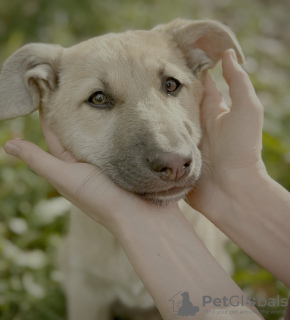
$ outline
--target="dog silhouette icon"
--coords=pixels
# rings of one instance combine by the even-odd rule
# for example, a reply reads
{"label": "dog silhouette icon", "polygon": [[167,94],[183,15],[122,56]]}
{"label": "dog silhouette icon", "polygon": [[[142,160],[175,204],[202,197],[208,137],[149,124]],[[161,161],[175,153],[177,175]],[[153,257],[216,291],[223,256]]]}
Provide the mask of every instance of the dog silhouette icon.
{"label": "dog silhouette icon", "polygon": [[193,305],[190,300],[189,298],[189,294],[188,292],[184,292],[181,294],[182,298],[182,304],[178,311],[178,315],[181,316],[193,316],[199,311],[199,307]]}

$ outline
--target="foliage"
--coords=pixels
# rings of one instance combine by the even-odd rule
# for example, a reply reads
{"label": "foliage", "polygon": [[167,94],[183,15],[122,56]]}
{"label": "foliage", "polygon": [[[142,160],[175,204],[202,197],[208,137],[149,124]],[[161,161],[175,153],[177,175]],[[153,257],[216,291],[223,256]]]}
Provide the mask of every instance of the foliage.
{"label": "foliage", "polygon": [[[116,32],[128,29],[148,29],[159,23],[166,22],[178,17],[193,19],[212,18],[226,23],[235,31],[248,58],[247,70],[265,107],[264,159],[270,175],[290,191],[290,110],[289,106],[290,66],[289,53],[286,49],[290,42],[289,33],[290,22],[288,14],[290,2],[286,0],[277,2],[258,0],[223,0],[217,1],[201,0],[191,1],[187,0],[175,1],[150,0],[146,1],[128,0],[121,1],[113,0],[69,0],[0,0],[0,62],[4,61],[7,57],[25,43],[34,42],[58,43],[66,47],[88,38],[111,31]],[[0,313],[2,320],[65,319],[65,300],[60,285],[61,276],[57,269],[56,254],[62,234],[65,232],[68,206],[48,184],[32,172],[22,163],[5,155],[4,150],[0,148]],[[234,280],[251,296],[260,295],[266,297],[287,297],[288,291],[279,281],[259,266],[235,245],[230,242],[229,251],[233,258],[235,266]],[[2,122],[0,126],[0,146],[11,137],[24,137],[45,148],[37,114],[28,117]],[[277,315],[267,315],[265,309],[261,310],[266,319],[277,319],[281,317],[284,308],[276,307]],[[221,80],[220,87],[225,92],[225,85]],[[219,80],[221,76],[220,70],[215,73]]]}

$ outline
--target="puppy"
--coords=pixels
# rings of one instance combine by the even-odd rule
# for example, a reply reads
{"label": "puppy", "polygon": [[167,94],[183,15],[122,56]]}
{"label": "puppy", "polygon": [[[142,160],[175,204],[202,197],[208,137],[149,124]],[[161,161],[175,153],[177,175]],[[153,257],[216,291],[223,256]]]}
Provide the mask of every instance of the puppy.
{"label": "puppy", "polygon": [[[163,205],[183,199],[193,187],[202,170],[202,159],[198,146],[201,136],[199,116],[199,107],[203,94],[204,71],[215,66],[226,49],[235,48],[239,63],[244,61],[243,53],[234,35],[229,28],[215,21],[192,21],[177,19],[170,23],[158,26],[149,31],[130,31],[118,34],[109,34],[91,39],[69,48],[64,48],[58,45],[38,44],[29,44],[21,48],[7,60],[3,66],[0,78],[0,119],[9,119],[30,114],[41,106],[48,124],[57,135],[64,146],[81,161],[85,161],[97,166],[119,186],[148,200]],[[110,318],[110,305],[118,299],[124,306],[144,310],[154,306],[153,301],[130,264],[123,250],[111,233],[73,208],[70,222],[71,228],[61,249],[68,306],[69,319],[93,320],[98,319],[106,320]],[[212,253],[225,268],[229,268],[229,259],[223,248],[224,240],[223,235],[201,216],[186,209],[186,215]],[[181,203],[183,209],[187,206]]]}

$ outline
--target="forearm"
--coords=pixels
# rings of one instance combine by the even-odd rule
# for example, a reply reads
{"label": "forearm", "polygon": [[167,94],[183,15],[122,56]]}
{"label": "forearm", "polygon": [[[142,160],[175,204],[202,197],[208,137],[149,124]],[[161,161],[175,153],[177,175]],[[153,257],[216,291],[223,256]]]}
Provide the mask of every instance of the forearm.
{"label": "forearm", "polygon": [[[237,285],[233,282],[210,254],[183,216],[182,213],[170,210],[161,213],[163,214],[152,212],[152,216],[143,218],[137,213],[131,216],[129,220],[124,220],[113,233],[117,236],[128,256],[130,261],[154,300],[164,320],[173,318],[173,301],[168,301],[179,292],[188,291],[190,299],[194,306],[198,306],[199,310],[194,319],[209,319],[210,315],[206,315],[206,310],[230,307],[229,302],[222,304],[218,307],[211,302],[203,306],[203,296],[209,296],[213,299],[226,297],[228,299],[233,296],[238,296],[240,300],[244,294]],[[259,319],[259,317],[253,314],[253,319]],[[226,319],[225,315],[221,315],[222,319]],[[237,310],[237,306],[232,308]],[[216,314],[215,319],[219,319]],[[243,300],[246,301],[245,295]]]}
{"label": "forearm", "polygon": [[255,260],[282,281],[286,286],[290,287],[290,243],[289,239],[290,229],[290,196],[289,192],[269,177],[264,170],[257,172],[249,172],[249,176],[241,178],[239,175],[232,175],[230,183],[233,186],[228,199],[224,201],[224,208],[218,210],[221,211],[220,218],[216,214],[213,222],[231,239]]}

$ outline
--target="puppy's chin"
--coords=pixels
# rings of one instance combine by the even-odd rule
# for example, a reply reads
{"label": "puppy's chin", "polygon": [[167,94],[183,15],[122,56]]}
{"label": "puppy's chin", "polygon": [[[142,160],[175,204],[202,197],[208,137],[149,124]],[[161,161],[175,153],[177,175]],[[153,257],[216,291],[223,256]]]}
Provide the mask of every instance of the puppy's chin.
{"label": "puppy's chin", "polygon": [[185,197],[191,189],[192,188],[181,188],[175,187],[177,188],[172,188],[164,191],[148,193],[137,193],[137,196],[138,195],[145,200],[152,202],[158,205],[165,206],[169,205],[171,203],[177,202],[180,200],[185,198]]}

